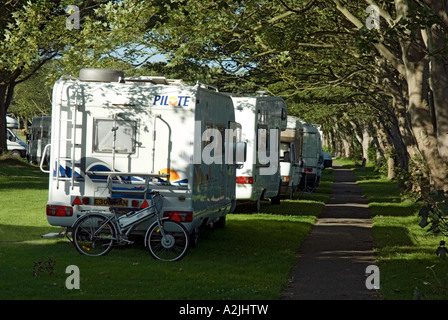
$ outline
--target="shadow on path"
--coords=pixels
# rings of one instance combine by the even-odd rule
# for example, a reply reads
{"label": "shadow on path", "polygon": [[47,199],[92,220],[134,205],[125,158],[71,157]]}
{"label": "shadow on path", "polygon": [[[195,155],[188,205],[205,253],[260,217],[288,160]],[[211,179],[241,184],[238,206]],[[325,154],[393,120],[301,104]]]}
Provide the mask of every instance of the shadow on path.
{"label": "shadow on path", "polygon": [[364,300],[375,299],[375,292],[366,288],[366,267],[376,263],[373,251],[373,238],[371,232],[372,223],[367,201],[362,195],[361,190],[356,183],[354,174],[351,170],[334,165],[335,175],[331,197],[318,220],[300,249],[297,263],[290,275],[290,282],[280,298],[284,300]]}

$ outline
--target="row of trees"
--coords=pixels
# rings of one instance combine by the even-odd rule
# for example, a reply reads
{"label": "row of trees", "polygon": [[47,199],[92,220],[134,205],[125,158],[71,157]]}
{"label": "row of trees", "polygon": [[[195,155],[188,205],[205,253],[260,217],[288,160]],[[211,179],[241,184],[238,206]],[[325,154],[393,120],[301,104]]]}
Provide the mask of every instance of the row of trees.
{"label": "row of trees", "polygon": [[[359,140],[366,159],[369,144],[375,144],[379,156],[393,156],[396,164],[403,170],[417,169],[417,175],[428,174],[420,182],[425,181],[437,189],[448,189],[448,108],[445,103],[448,97],[447,47],[448,5],[446,1],[426,0],[364,1],[320,1],[316,0],[296,1],[280,0],[265,2],[247,0],[243,1],[203,1],[199,4],[188,1],[172,1],[160,7],[155,21],[143,39],[146,45],[153,45],[170,54],[172,64],[182,63],[186,59],[200,64],[211,63],[219,68],[220,77],[229,90],[250,90],[261,88],[287,98],[292,113],[321,125],[333,150],[338,153],[341,148],[349,156],[354,139]],[[377,24],[372,24],[372,18],[377,19]]]}
{"label": "row of trees", "polygon": [[[447,47],[448,7],[447,1],[427,0],[361,1],[325,0],[240,0],[236,1],[224,0],[160,0],[143,2],[135,0],[66,2],[43,0],[30,2],[9,0],[1,12],[0,29],[3,35],[0,54],[0,120],[12,100],[13,87],[51,60],[57,65],[52,77],[63,73],[76,74],[80,67],[116,66],[118,60],[110,58],[112,53],[119,56],[130,75],[151,72],[217,84],[223,91],[246,92],[266,90],[287,100],[290,113],[322,126],[328,146],[335,155],[352,155],[354,143],[359,144],[366,159],[369,148],[374,147],[378,158],[394,159],[394,165],[406,172],[416,169],[425,182],[437,189],[448,189],[448,107],[444,104],[448,97]],[[70,4],[79,7],[79,29],[67,29],[67,19],[76,19],[66,9]],[[168,63],[146,63],[147,59],[158,53],[165,53]],[[0,150],[4,150],[1,137],[3,128],[0,124]]]}

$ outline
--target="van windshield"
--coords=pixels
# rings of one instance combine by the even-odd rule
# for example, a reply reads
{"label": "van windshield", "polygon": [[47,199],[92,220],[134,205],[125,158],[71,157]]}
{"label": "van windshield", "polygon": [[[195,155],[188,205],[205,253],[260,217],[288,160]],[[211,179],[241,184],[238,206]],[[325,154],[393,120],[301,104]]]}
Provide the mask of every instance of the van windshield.
{"label": "van windshield", "polygon": [[7,138],[8,140],[13,142],[18,141],[20,140],[18,136],[12,131],[11,130],[7,130]]}

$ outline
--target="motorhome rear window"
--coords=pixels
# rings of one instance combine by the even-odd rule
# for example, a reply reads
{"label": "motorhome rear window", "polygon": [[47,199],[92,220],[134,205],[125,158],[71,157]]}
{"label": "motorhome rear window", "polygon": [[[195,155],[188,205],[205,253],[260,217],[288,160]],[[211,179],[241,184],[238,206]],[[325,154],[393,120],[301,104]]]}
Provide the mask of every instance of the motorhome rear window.
{"label": "motorhome rear window", "polygon": [[279,152],[280,161],[284,161],[285,152],[290,152],[290,143],[285,142],[281,142],[280,145],[280,154]]}
{"label": "motorhome rear window", "polygon": [[[120,120],[115,121],[110,119],[95,119],[94,124],[94,140],[93,151],[103,153],[112,153],[114,145],[114,138],[115,140],[115,152],[117,153],[130,154],[135,152],[136,121]],[[115,126],[116,130],[112,130]],[[115,132],[115,138],[113,137]]]}

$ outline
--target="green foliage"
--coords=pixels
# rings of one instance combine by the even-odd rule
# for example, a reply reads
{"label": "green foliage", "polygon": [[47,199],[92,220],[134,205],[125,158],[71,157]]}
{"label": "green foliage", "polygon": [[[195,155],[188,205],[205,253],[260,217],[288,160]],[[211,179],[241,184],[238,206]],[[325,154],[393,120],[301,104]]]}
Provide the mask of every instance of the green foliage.
{"label": "green foliage", "polygon": [[[419,211],[418,215],[420,218],[419,227],[424,228],[429,227],[427,231],[436,234],[441,234],[448,237],[448,192],[441,190],[437,190],[429,195],[427,202]],[[436,254],[445,260],[448,250],[445,246],[445,241],[442,240],[439,245],[437,249]]]}
{"label": "green foliage", "polygon": [[43,116],[50,115],[51,113],[52,86],[45,81],[48,74],[55,72],[55,64],[50,62],[37,71],[31,78],[24,82],[19,83],[15,88],[15,94],[8,111],[14,114],[16,118],[31,122],[32,118],[36,116]]}
{"label": "green foliage", "polygon": [[376,165],[377,156],[376,155],[376,147],[374,143],[373,142],[369,144],[367,154],[368,160]]}
{"label": "green foliage", "polygon": [[402,168],[399,166],[395,166],[395,179],[400,187],[406,194],[412,198],[417,199],[421,197],[428,197],[429,191],[429,173],[424,160],[421,156],[415,156],[414,158],[410,159],[408,164],[408,168]]}

